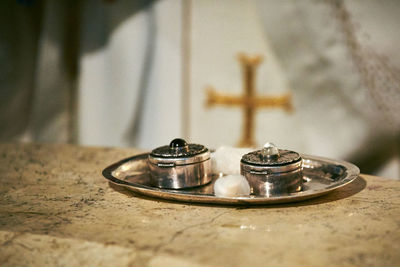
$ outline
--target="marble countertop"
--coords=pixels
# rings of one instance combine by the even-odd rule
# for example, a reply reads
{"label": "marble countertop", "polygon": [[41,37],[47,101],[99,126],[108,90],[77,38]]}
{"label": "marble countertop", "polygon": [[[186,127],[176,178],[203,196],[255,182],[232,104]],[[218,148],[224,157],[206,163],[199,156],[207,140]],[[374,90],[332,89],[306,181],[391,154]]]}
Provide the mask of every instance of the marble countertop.
{"label": "marble countertop", "polygon": [[184,204],[147,198],[109,184],[101,175],[102,169],[114,162],[139,152],[133,149],[100,148],[65,145],[25,144],[0,144],[0,266],[29,265],[57,265],[80,266],[84,265],[111,266],[264,266],[268,265],[291,266],[400,266],[400,182],[366,175],[362,175],[352,183],[325,196],[312,200],[291,204],[250,207],[232,207]]}

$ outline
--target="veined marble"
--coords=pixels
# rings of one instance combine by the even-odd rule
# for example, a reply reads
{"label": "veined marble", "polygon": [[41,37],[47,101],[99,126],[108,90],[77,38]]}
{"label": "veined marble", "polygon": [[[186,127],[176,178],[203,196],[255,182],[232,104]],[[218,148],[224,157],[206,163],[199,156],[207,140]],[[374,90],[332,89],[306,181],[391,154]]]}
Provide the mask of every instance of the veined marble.
{"label": "veined marble", "polygon": [[108,184],[101,174],[102,169],[114,162],[139,152],[134,149],[83,147],[67,145],[25,144],[0,144],[0,264],[4,266],[25,265],[59,265],[80,266],[84,265],[109,266],[253,266],[339,266],[400,266],[400,182],[366,175],[362,175],[351,184],[328,195],[308,201],[290,204],[255,207],[232,207],[185,204],[146,198]]}

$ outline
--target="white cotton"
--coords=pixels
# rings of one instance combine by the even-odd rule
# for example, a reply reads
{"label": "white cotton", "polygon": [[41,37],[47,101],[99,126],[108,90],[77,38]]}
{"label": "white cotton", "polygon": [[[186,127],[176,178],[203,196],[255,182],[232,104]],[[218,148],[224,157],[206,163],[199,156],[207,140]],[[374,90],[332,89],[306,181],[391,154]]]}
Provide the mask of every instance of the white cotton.
{"label": "white cotton", "polygon": [[248,148],[243,148],[223,147],[219,147],[215,152],[211,154],[211,159],[212,173],[236,174],[240,174],[240,162],[243,155],[252,151],[252,149]]}
{"label": "white cotton", "polygon": [[226,175],[228,176],[223,176],[217,179],[215,183],[214,184],[214,194],[219,197],[231,197],[246,196],[250,195],[250,188],[249,184],[247,180],[244,176],[240,175]]}

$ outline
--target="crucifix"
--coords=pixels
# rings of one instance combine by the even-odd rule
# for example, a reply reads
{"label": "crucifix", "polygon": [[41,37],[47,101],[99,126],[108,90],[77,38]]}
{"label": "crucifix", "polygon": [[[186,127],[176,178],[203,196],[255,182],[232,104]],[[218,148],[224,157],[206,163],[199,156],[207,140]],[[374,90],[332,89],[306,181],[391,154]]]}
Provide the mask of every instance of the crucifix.
{"label": "crucifix", "polygon": [[242,136],[238,146],[243,147],[254,147],[257,145],[255,141],[254,134],[255,125],[254,124],[254,117],[255,113],[258,108],[282,108],[288,112],[292,111],[291,93],[287,93],[279,96],[260,96],[255,93],[255,76],[257,67],[262,61],[262,57],[259,55],[253,56],[249,56],[245,54],[239,54],[238,58],[242,69],[244,94],[239,96],[219,93],[212,87],[207,87],[207,100],[206,105],[209,107],[215,105],[238,106],[243,108],[244,121],[242,129]]}

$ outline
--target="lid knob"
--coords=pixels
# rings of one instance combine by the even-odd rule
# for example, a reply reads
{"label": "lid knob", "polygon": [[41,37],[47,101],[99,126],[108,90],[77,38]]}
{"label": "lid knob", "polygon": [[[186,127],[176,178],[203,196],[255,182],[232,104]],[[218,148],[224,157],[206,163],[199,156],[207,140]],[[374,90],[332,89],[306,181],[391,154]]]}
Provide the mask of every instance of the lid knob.
{"label": "lid knob", "polygon": [[279,150],[273,143],[267,142],[262,149],[260,154],[261,160],[265,161],[266,160],[278,158],[280,156],[279,151]]}
{"label": "lid knob", "polygon": [[189,151],[189,147],[187,143],[184,139],[178,138],[175,139],[171,141],[169,146],[171,151],[178,152],[184,151],[187,152]]}

